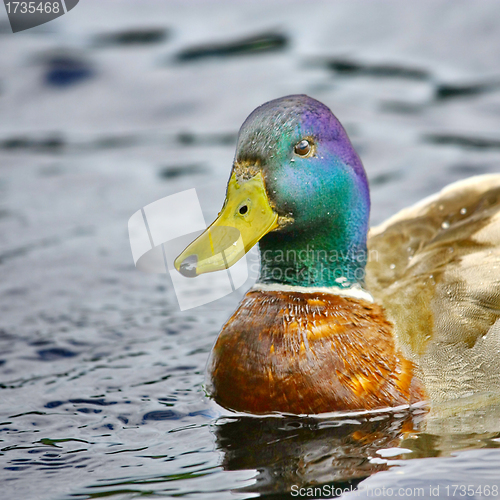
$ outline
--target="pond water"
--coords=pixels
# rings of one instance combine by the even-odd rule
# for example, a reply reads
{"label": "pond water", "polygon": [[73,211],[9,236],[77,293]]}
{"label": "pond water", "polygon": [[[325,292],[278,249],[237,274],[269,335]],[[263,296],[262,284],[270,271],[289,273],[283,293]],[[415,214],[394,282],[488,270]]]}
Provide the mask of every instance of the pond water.
{"label": "pond water", "polygon": [[222,203],[239,126],[253,109],[267,100],[293,93],[306,93],[326,103],[342,121],[363,161],[371,183],[373,224],[453,181],[480,173],[499,172],[500,156],[500,3],[493,1],[271,1],[248,2],[114,1],[84,0],[60,19],[14,36],[0,12],[0,442],[2,499],[63,499],[171,497],[210,499],[296,496],[362,498],[497,498],[500,494],[500,409],[494,395],[482,395],[433,409],[429,416],[425,407],[401,408],[368,414],[339,414],[322,418],[274,417],[265,419],[231,414],[207,399],[203,391],[205,364],[219,329],[252,282],[212,304],[181,312],[168,276],[139,273],[132,263],[126,221],[140,208],[167,195],[195,187],[207,222],[213,219]]}

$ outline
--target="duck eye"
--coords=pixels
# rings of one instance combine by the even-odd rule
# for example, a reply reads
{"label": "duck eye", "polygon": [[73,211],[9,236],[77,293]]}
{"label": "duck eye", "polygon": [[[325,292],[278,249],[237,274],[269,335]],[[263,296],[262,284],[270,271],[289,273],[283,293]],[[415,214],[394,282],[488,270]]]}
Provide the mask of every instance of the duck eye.
{"label": "duck eye", "polygon": [[294,151],[297,155],[302,156],[306,156],[311,150],[311,145],[309,141],[305,139],[295,145]]}

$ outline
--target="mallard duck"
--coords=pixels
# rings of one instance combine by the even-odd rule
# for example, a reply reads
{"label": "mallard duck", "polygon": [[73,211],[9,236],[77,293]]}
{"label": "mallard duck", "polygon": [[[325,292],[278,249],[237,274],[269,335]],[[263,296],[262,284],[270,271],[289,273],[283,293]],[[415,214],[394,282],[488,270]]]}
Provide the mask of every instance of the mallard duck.
{"label": "mallard duck", "polygon": [[394,216],[368,234],[370,199],[366,172],[343,127],[326,105],[305,95],[292,95],[265,103],[252,112],[241,127],[224,205],[214,223],[181,253],[174,263],[178,271],[189,277],[230,267],[259,241],[261,264],[260,277],[221,330],[208,362],[207,392],[221,405],[233,410],[258,414],[272,413],[313,414],[343,410],[365,410],[411,404],[423,400],[442,401],[500,387],[500,212],[500,175],[481,176],[451,185],[438,194]]}

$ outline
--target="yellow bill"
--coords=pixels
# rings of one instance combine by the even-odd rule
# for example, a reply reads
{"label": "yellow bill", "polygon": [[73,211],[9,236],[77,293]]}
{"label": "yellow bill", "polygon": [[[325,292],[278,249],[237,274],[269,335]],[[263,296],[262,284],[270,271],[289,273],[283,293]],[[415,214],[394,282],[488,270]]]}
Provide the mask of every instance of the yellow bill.
{"label": "yellow bill", "polygon": [[234,172],[229,181],[225,203],[217,219],[194,241],[177,257],[174,263],[176,269],[186,277],[194,277],[201,274],[225,269],[234,264],[258,242],[263,236],[277,227],[278,214],[270,207],[261,172],[247,180],[238,180]]}

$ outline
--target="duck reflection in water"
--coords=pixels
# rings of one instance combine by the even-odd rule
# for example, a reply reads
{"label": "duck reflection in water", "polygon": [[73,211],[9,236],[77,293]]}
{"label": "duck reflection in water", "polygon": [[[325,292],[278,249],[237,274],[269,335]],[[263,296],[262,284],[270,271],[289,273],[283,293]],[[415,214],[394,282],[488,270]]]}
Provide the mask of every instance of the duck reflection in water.
{"label": "duck reflection in water", "polygon": [[329,485],[328,491],[354,490],[362,480],[377,472],[389,468],[376,452],[381,449],[401,446],[401,440],[413,433],[420,423],[426,411],[405,409],[399,412],[357,414],[334,418],[284,417],[259,418],[246,416],[219,419],[214,426],[217,446],[223,453],[222,467],[226,470],[257,470],[256,482],[240,491],[264,494],[289,494],[302,487]]}

